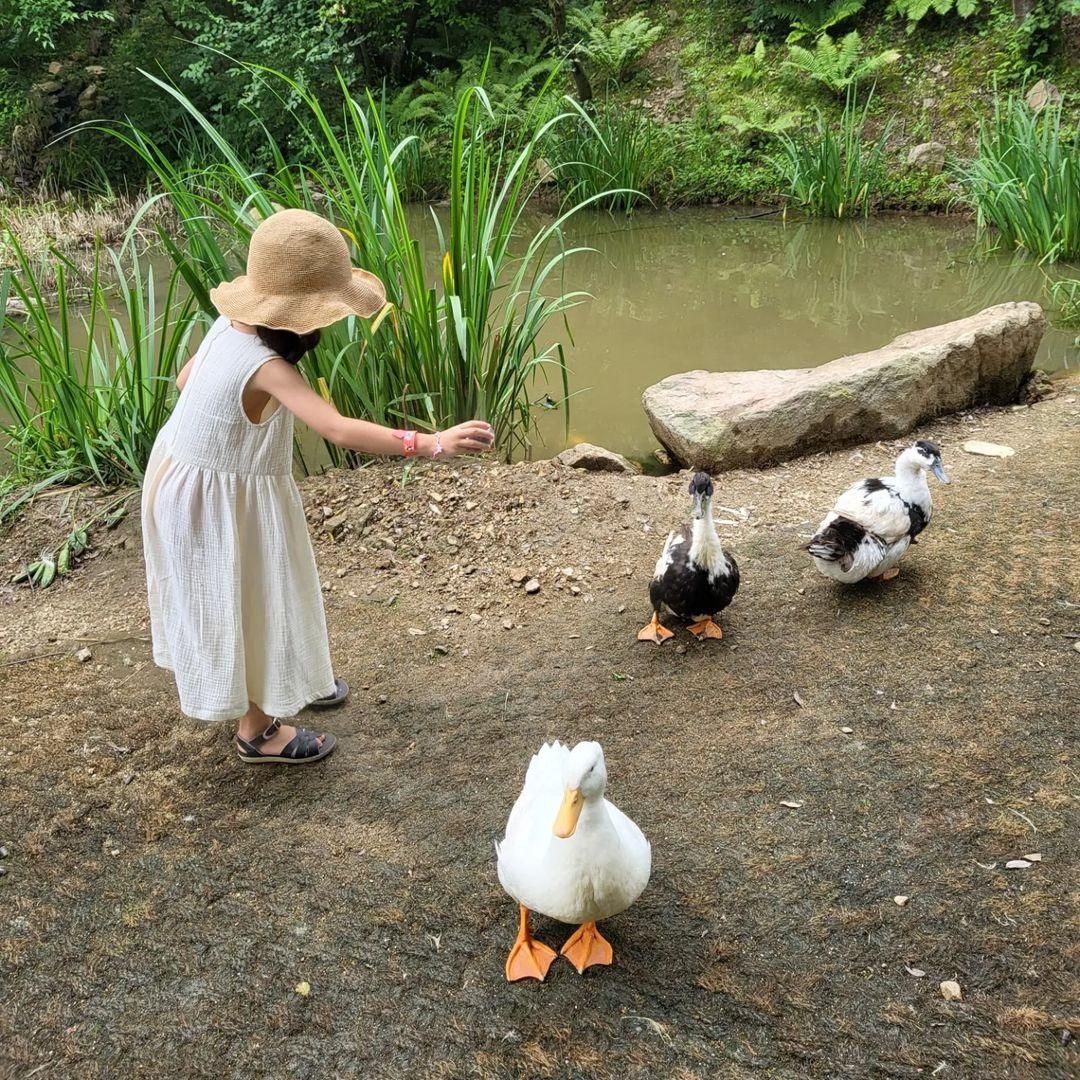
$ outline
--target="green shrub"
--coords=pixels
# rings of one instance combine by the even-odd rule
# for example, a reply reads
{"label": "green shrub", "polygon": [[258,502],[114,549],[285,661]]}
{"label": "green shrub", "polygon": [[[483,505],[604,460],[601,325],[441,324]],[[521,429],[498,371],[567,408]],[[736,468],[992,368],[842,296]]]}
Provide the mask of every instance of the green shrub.
{"label": "green shrub", "polygon": [[802,114],[796,111],[781,111],[770,105],[766,105],[754,99],[747,99],[743,112],[739,114],[724,114],[720,119],[722,123],[732,128],[739,137],[744,139],[748,144],[757,145],[768,139],[790,131],[799,125]]}
{"label": "green shrub", "polygon": [[1063,101],[1047,105],[1040,113],[1034,113],[1021,98],[996,99],[992,117],[980,125],[977,157],[956,167],[955,174],[963,186],[965,199],[976,209],[979,227],[996,229],[1002,243],[1011,248],[1022,248],[1041,261],[1080,259],[1080,128],[1069,134],[1062,122]]}
{"label": "green shrub", "polygon": [[809,214],[837,218],[868,215],[883,182],[885,146],[893,125],[889,122],[876,140],[869,140],[865,133],[869,99],[861,110],[856,105],[856,87],[851,87],[838,128],[833,128],[819,109],[812,128],[794,135],[779,135],[782,151],[774,160],[784,180],[789,198]]}
{"label": "green shrub", "polygon": [[600,76],[610,82],[618,83],[624,80],[639,59],[652,47],[662,34],[662,28],[640,13],[636,13],[610,23],[605,20],[603,3],[594,3],[588,7],[574,10],[568,15],[571,26],[583,35],[578,49]]}
{"label": "green shrub", "polygon": [[813,80],[821,83],[834,93],[843,94],[860,81],[868,79],[899,60],[901,54],[895,50],[886,50],[874,56],[864,56],[861,38],[857,31],[851,31],[837,43],[825,33],[816,40],[813,51],[796,44],[789,45],[789,55],[783,66],[806,74]]}
{"label": "green shrub", "polygon": [[907,20],[907,26],[909,33],[925,18],[932,13],[938,16],[953,14],[965,19],[969,18],[980,8],[980,0],[890,0],[887,10],[890,15]]}

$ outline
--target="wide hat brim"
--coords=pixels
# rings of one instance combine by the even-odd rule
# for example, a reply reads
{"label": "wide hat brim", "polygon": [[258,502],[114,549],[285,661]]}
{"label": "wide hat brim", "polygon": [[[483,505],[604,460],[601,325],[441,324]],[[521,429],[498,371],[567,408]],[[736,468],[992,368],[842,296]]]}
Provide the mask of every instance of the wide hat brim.
{"label": "wide hat brim", "polygon": [[341,288],[301,294],[278,295],[258,290],[246,275],[224,283],[211,290],[210,297],[220,314],[250,325],[290,331],[299,334],[307,334],[326,327],[352,314],[369,319],[386,305],[385,287],[377,276],[359,268],[353,268],[350,282]]}

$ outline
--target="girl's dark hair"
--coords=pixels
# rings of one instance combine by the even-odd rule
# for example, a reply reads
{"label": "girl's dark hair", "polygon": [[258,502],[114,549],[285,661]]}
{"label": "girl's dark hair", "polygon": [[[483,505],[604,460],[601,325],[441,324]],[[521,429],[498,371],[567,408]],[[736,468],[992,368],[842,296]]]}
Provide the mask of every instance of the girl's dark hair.
{"label": "girl's dark hair", "polygon": [[256,334],[260,341],[278,356],[292,364],[296,365],[306,353],[317,346],[322,334],[318,329],[310,333],[301,335],[288,330],[256,326]]}

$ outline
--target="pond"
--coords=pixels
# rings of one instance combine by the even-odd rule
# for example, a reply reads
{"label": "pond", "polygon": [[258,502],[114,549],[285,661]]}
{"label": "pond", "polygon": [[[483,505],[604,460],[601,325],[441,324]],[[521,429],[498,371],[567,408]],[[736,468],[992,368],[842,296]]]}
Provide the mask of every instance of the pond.
{"label": "pond", "polygon": [[[585,245],[595,250],[573,256],[566,264],[565,287],[592,295],[569,315],[574,344],[567,349],[572,394],[569,442],[592,441],[637,459],[648,459],[656,444],[639,402],[644,388],[670,374],[691,369],[736,370],[814,366],[850,353],[881,347],[900,333],[964,317],[998,301],[1031,299],[1047,305],[1048,273],[1024,259],[977,254],[974,224],[958,218],[886,216],[862,222],[786,221],[778,214],[729,208],[702,208],[637,214],[631,218],[582,213],[567,228],[567,246]],[[1051,373],[1080,364],[1076,330],[1050,329],[1042,344],[1037,363]],[[538,410],[540,439],[533,456],[551,456],[566,446],[564,407],[548,402],[554,407]],[[435,269],[439,262],[429,210],[417,206],[417,226]],[[319,439],[308,437],[302,443],[309,466],[326,463]],[[566,339],[562,322],[549,323],[547,340]],[[556,402],[563,394],[556,376],[547,389]],[[1058,266],[1053,273],[1080,278],[1080,269]],[[533,228],[539,215],[529,212],[523,226]],[[542,381],[534,390],[537,402],[546,399]]]}
{"label": "pond", "polygon": [[[1007,300],[1034,300],[1047,306],[1047,274],[1029,261],[975,253],[975,225],[960,219],[888,216],[861,222],[785,222],[779,215],[749,216],[755,212],[704,208],[638,215],[629,221],[593,216],[572,221],[570,240],[596,249],[569,262],[567,285],[589,291],[593,298],[570,314],[575,347],[567,353],[572,370],[571,441],[592,441],[635,458],[647,457],[656,445],[639,402],[644,388],[670,374],[693,369],[740,370],[815,366],[844,355],[880,347],[901,333],[965,317],[987,306]],[[1037,363],[1050,372],[1077,366],[1076,330],[1050,329],[1044,338]],[[542,457],[562,449],[564,429],[561,413],[541,418]],[[1076,268],[1057,268],[1056,273],[1080,277]]]}

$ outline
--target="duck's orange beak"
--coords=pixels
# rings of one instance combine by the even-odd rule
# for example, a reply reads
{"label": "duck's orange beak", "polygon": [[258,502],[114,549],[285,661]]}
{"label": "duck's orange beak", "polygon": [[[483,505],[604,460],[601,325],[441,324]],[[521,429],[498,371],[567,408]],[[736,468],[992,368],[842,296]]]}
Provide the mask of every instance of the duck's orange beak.
{"label": "duck's orange beak", "polygon": [[554,835],[563,839],[569,838],[575,832],[584,801],[580,789],[566,788],[560,809],[553,826]]}

